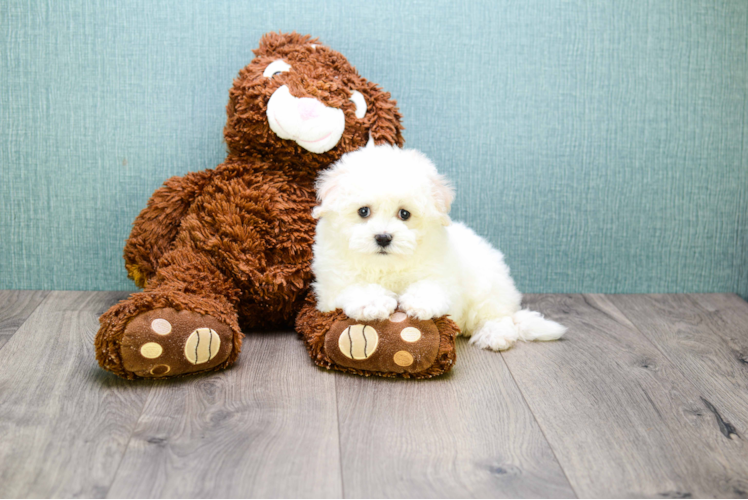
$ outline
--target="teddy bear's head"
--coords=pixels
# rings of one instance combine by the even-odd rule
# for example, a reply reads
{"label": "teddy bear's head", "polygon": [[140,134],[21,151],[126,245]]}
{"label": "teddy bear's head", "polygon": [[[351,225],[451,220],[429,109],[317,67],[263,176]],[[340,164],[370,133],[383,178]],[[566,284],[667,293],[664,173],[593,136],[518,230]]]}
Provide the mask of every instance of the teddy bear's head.
{"label": "teddy bear's head", "polygon": [[280,162],[292,162],[316,169],[323,168],[334,162],[344,154],[366,145],[370,137],[377,144],[387,143],[403,146],[401,116],[393,99],[377,85],[362,78],[343,56],[307,35],[268,33],[262,37],[259,48],[254,51],[255,57],[250,64],[241,70],[234,83],[227,108],[228,120],[223,132],[231,155],[257,155]]}

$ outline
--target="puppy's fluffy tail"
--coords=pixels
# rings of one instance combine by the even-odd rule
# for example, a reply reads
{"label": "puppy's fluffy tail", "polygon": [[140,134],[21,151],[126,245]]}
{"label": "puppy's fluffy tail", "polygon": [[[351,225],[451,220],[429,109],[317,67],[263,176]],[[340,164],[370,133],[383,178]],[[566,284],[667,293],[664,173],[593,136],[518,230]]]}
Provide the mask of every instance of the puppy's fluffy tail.
{"label": "puppy's fluffy tail", "polygon": [[559,339],[568,329],[560,324],[551,320],[546,319],[538,312],[524,309],[515,313],[512,318],[520,338],[525,341],[547,341]]}

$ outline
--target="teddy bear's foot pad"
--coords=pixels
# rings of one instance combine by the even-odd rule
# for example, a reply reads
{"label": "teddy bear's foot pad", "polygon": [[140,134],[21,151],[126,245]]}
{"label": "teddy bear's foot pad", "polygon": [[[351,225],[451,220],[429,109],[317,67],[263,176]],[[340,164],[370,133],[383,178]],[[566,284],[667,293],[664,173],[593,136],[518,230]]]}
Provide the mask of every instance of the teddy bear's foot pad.
{"label": "teddy bear's foot pad", "polygon": [[124,368],[138,376],[146,378],[155,378],[170,377],[205,371],[216,367],[228,358],[233,348],[232,333],[229,327],[213,317],[183,310],[179,311],[169,308],[149,310],[128,322],[121,344],[121,353]]}
{"label": "teddy bear's foot pad", "polygon": [[374,372],[405,373],[416,373],[427,369],[435,363],[439,351],[440,339],[439,331],[433,321],[421,321],[410,318],[403,312],[395,312],[389,319],[364,323],[348,319],[334,323],[325,337],[325,352],[335,364],[345,367]]}

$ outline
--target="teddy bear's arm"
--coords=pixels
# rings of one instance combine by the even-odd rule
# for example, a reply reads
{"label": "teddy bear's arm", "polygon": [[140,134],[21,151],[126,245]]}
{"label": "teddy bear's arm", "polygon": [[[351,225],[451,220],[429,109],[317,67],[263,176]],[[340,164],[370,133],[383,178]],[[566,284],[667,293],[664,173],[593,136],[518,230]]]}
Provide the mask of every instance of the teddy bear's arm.
{"label": "teddy bear's arm", "polygon": [[133,227],[124,249],[125,266],[131,279],[141,288],[146,286],[147,280],[155,274],[157,264],[162,255],[168,251],[176,237],[182,220],[195,199],[210,180],[213,174],[213,169],[187,173],[184,177],[174,176],[167,180],[164,185],[155,191],[144,208],[133,222]]}

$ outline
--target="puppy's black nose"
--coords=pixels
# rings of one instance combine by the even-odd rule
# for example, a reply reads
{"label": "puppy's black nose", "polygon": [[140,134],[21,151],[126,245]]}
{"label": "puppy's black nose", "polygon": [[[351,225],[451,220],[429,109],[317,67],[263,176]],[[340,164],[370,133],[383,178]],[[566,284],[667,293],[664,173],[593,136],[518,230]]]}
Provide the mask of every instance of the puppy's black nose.
{"label": "puppy's black nose", "polygon": [[392,235],[385,233],[381,233],[383,234],[378,234],[374,236],[375,239],[378,245],[383,248],[388,246],[391,243],[392,239]]}

